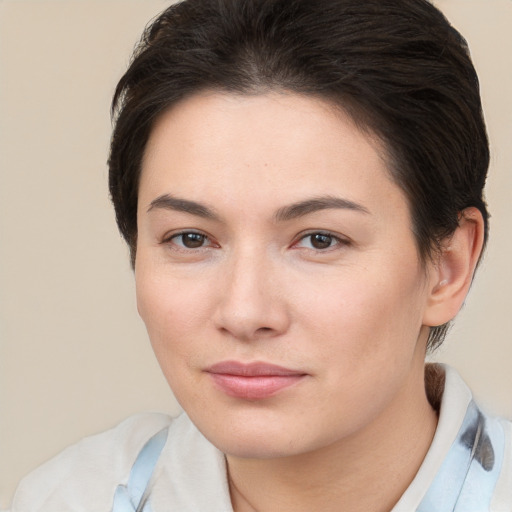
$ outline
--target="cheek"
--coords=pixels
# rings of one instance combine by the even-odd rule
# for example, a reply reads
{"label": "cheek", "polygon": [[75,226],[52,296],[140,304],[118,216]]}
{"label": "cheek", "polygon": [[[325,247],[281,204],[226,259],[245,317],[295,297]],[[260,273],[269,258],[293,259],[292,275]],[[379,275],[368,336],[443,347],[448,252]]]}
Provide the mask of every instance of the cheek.
{"label": "cheek", "polygon": [[136,275],[136,287],[138,311],[145,324],[153,350],[163,373],[180,404],[187,400],[183,398],[183,390],[193,394],[195,387],[194,376],[188,369],[194,366],[194,362],[201,350],[198,341],[203,338],[200,332],[204,325],[200,306],[197,295],[189,287],[177,286],[168,278],[155,277],[155,273],[139,272]]}
{"label": "cheek", "polygon": [[421,307],[422,295],[418,291],[418,269],[405,266],[402,271],[385,269],[380,272],[354,269],[318,287],[306,287],[300,303],[300,308],[308,320],[309,328],[318,339],[324,340],[319,347],[326,359],[336,353],[348,369],[374,361],[382,363],[404,352],[410,352],[414,350],[421,326]]}
{"label": "cheek", "polygon": [[188,283],[178,282],[161,272],[157,272],[142,268],[136,270],[136,287],[137,305],[139,313],[146,326],[151,342],[158,358],[162,350],[177,349],[180,345],[187,345],[188,339],[201,324],[201,318],[205,315],[206,298],[200,294],[193,282]]}
{"label": "cheek", "polygon": [[[326,414],[333,403],[338,403],[343,410],[354,412],[354,422],[363,422],[380,410],[398,391],[415,360],[421,326],[421,296],[418,292],[414,272],[405,279],[382,280],[374,274],[365,273],[366,278],[362,275],[339,282],[338,286],[326,289],[322,300],[306,301],[301,305],[308,314],[310,338],[316,341],[315,351],[325,384]],[[339,414],[339,409],[333,408],[332,414]]]}

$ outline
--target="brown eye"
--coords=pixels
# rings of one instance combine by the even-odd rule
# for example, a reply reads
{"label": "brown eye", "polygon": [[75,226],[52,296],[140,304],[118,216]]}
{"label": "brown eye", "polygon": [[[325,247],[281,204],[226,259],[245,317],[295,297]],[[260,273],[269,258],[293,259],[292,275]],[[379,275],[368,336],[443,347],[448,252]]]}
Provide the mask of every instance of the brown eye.
{"label": "brown eye", "polygon": [[207,240],[207,236],[199,233],[191,232],[186,232],[174,236],[172,240],[178,245],[190,249],[194,249],[199,248],[204,246]]}
{"label": "brown eye", "polygon": [[295,247],[308,249],[321,252],[326,250],[339,248],[348,245],[348,241],[328,232],[317,231],[319,232],[311,232],[301,237],[299,241],[295,245]]}
{"label": "brown eye", "polygon": [[328,248],[332,246],[334,240],[332,236],[327,234],[317,233],[310,236],[310,242],[312,247],[319,250]]}

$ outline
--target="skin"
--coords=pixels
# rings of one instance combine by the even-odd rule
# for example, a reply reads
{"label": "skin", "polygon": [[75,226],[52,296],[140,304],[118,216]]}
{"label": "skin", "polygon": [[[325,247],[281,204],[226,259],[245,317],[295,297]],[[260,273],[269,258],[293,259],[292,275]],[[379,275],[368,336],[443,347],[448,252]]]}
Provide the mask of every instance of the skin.
{"label": "skin", "polygon": [[[236,511],[305,510],[389,511],[414,477],[430,445],[438,419],[425,397],[424,358],[429,325],[439,325],[455,315],[466,293],[481,245],[481,223],[474,211],[467,212],[460,231],[446,247],[447,257],[425,265],[420,260],[411,228],[410,208],[402,191],[389,177],[384,149],[376,138],[358,130],[344,114],[320,100],[287,93],[250,96],[223,95],[215,92],[192,96],[162,115],[154,127],[146,149],[139,192],[137,255],[135,269],[138,307],[162,370],[181,405],[204,435],[226,455],[233,506]],[[234,360],[245,363],[267,362],[295,370],[303,376],[294,384],[263,400],[230,396],[216,386],[208,369],[215,363]]]}

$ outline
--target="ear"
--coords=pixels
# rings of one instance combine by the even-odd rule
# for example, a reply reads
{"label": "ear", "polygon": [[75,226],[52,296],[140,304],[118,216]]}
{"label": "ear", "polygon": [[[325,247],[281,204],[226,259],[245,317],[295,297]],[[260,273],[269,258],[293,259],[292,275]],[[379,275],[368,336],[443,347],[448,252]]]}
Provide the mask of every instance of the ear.
{"label": "ear", "polygon": [[458,229],[442,243],[442,250],[437,262],[431,266],[429,284],[430,288],[427,305],[422,324],[433,327],[447,323],[456,316],[463,304],[470,287],[477,264],[482,250],[484,238],[484,221],[481,213],[477,208],[471,207],[461,211]]}

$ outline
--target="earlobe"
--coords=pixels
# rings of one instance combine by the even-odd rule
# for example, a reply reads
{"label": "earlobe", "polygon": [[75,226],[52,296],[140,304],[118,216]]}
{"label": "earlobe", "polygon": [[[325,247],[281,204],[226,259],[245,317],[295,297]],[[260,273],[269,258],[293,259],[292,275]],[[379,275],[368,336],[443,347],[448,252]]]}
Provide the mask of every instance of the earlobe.
{"label": "earlobe", "polygon": [[447,238],[443,243],[442,250],[437,262],[433,267],[431,275],[429,296],[424,316],[423,324],[432,327],[445,324],[454,318],[462,306],[469,290],[478,261],[483,247],[484,235],[484,221],[481,213],[477,208],[471,207],[461,211],[458,227],[451,237]]}

